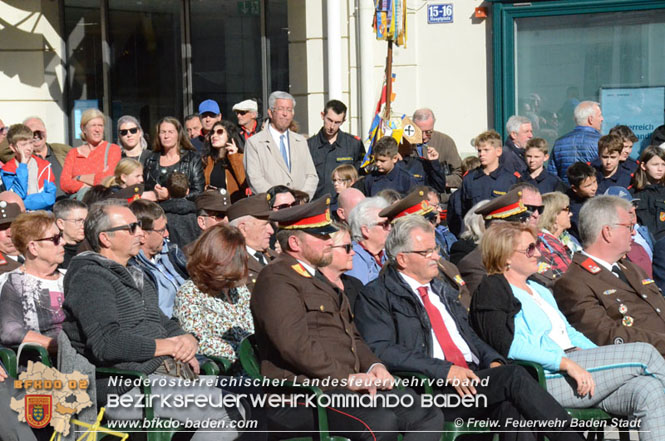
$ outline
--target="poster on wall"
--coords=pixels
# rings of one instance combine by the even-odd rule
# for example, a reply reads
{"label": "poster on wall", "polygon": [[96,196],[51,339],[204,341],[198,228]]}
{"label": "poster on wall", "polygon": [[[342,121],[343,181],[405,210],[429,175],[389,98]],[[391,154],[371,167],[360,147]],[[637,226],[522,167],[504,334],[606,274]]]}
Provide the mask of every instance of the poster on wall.
{"label": "poster on wall", "polygon": [[637,159],[641,151],[648,146],[651,135],[657,127],[664,124],[665,118],[665,86],[653,87],[609,88],[601,88],[600,102],[604,118],[602,129],[602,135],[607,134],[611,128],[619,124],[629,126],[638,138],[630,157]]}

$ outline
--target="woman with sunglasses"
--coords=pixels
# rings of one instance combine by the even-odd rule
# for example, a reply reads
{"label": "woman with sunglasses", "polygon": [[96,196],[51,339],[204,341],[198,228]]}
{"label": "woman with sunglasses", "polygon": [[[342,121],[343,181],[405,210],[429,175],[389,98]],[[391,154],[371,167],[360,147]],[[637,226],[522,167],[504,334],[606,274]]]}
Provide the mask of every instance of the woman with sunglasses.
{"label": "woman with sunglasses", "polygon": [[351,232],[349,227],[345,224],[333,222],[333,226],[339,230],[331,235],[332,241],[332,262],[327,266],[320,268],[320,270],[332,284],[344,292],[348,297],[352,311],[354,306],[355,300],[363,286],[362,282],[355,277],[343,274],[353,268],[353,257],[355,253],[351,239]]}
{"label": "woman with sunglasses", "polygon": [[215,123],[207,135],[204,146],[203,163],[206,188],[223,189],[227,190],[233,203],[247,195],[247,185],[243,163],[243,155],[239,150],[238,146],[242,145],[242,141],[238,134],[237,128],[231,123],[223,120]]}
{"label": "woman with sunglasses", "polygon": [[540,363],[546,370],[547,391],[565,408],[599,407],[610,414],[640,419],[640,440],[665,440],[665,361],[655,348],[647,343],[630,343],[598,347],[568,323],[549,289],[528,279],[538,271],[539,253],[535,229],[527,225],[510,222],[498,222],[491,225],[484,235],[481,244],[483,262],[489,275],[479,286],[472,298],[470,320],[479,336],[507,358]]}
{"label": "woman with sunglasses", "polygon": [[581,251],[581,247],[577,241],[570,236],[567,231],[571,226],[571,220],[572,214],[570,208],[570,202],[569,198],[566,194],[559,192],[553,192],[542,195],[544,209],[538,220],[539,235],[540,243],[539,249],[540,253],[547,256],[551,263],[552,269],[557,276],[559,276],[565,273],[572,260],[574,252]]}
{"label": "woman with sunglasses", "polygon": [[181,172],[188,177],[190,185],[190,191],[187,198],[193,200],[204,190],[205,182],[201,158],[192,145],[180,122],[175,117],[164,117],[156,125],[156,135],[153,141],[152,152],[143,155],[145,191],[154,191],[159,201],[169,199],[170,197],[168,190],[165,186],[170,174],[175,171]]}
{"label": "woman with sunglasses", "polygon": [[62,306],[64,299],[64,290],[63,286],[64,270],[57,270],[64,257],[64,243],[53,214],[45,211],[34,211],[22,214],[13,221],[11,239],[16,248],[25,258],[24,265],[5,275],[0,286],[0,343],[5,346],[16,346],[22,343],[34,343],[47,348],[50,353],[56,353],[56,338],[61,330],[65,316]]}
{"label": "woman with sunglasses", "polygon": [[118,126],[118,140],[122,149],[122,156],[139,160],[142,154],[148,145],[141,126],[139,122],[135,117],[128,115],[124,115],[118,119],[117,128]]}

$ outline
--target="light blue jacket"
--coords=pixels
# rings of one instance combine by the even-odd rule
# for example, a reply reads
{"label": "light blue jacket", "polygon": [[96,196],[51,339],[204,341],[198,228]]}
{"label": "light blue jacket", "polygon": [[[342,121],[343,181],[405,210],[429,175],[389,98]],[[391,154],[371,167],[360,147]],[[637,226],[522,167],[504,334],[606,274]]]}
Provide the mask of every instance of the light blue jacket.
{"label": "light blue jacket", "polygon": [[[537,362],[549,371],[559,371],[561,360],[565,355],[564,350],[549,337],[552,326],[548,317],[527,292],[511,285],[514,296],[521,302],[522,308],[514,317],[515,332],[508,356],[509,358]],[[568,335],[573,345],[583,349],[589,349],[597,347],[594,343],[570,325],[564,315],[560,312],[555,300],[550,291],[538,283],[529,281],[528,285],[532,290],[537,292],[543,299],[556,309],[565,323]]]}
{"label": "light blue jacket", "polygon": [[[374,280],[378,277],[381,267],[370,253],[366,250],[357,242],[353,240],[353,249],[356,253],[353,257],[353,268],[345,273],[360,280],[365,285]],[[382,263],[385,263],[386,257],[384,252]]]}

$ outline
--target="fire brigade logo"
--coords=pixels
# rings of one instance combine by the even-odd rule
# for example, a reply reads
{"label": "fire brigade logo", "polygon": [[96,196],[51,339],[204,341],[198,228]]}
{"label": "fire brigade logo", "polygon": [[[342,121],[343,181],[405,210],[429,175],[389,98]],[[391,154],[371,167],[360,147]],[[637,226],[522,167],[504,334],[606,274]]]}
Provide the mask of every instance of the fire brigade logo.
{"label": "fire brigade logo", "polygon": [[25,403],[26,414],[25,412],[26,422],[32,427],[38,429],[46,427],[50,422],[52,414],[52,395],[27,395],[24,397]]}

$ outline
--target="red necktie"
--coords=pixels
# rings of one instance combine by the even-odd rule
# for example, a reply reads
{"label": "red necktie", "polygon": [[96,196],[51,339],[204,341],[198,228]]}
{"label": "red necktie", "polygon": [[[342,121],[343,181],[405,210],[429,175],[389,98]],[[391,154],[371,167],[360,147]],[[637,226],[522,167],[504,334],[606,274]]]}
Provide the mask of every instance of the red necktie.
{"label": "red necktie", "polygon": [[428,295],[428,289],[425,285],[417,288],[422,299],[436,337],[444,353],[445,359],[460,367],[469,368],[462,353],[452,339],[448,331],[440,312],[431,302]]}

